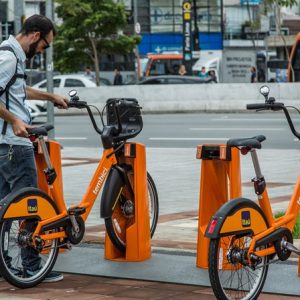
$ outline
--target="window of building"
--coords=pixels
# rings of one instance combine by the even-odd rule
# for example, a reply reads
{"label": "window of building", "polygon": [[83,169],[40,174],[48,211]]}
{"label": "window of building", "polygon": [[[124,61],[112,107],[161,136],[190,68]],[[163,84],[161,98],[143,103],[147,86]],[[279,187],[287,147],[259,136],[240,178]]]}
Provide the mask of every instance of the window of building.
{"label": "window of building", "polygon": [[[150,14],[151,32],[153,33],[160,32],[182,32],[182,0],[150,0]],[[221,0],[196,0],[196,9],[192,8],[193,12],[197,11],[197,25],[200,32],[221,32],[222,17],[221,14]],[[192,22],[193,30],[195,26],[195,19],[193,18]],[[192,0],[192,5],[194,2]]]}

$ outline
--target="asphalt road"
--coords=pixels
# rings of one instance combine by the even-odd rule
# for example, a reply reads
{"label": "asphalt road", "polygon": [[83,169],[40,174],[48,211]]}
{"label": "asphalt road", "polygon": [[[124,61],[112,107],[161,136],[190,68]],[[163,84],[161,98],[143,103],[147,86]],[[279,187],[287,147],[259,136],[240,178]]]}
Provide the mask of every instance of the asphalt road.
{"label": "asphalt road", "polygon": [[[169,148],[195,148],[197,144],[212,143],[221,143],[231,138],[249,137],[261,134],[265,135],[267,138],[263,145],[264,148],[279,149],[299,149],[300,145],[298,141],[292,134],[283,113],[279,112],[274,113],[206,113],[184,114],[151,114],[143,115],[144,127],[142,131],[135,139],[148,147]],[[101,146],[100,136],[95,132],[87,115],[55,116],[55,138],[65,147],[96,147]],[[300,117],[294,113],[293,118],[296,128],[300,128]],[[37,118],[37,122],[44,121],[44,118]]]}

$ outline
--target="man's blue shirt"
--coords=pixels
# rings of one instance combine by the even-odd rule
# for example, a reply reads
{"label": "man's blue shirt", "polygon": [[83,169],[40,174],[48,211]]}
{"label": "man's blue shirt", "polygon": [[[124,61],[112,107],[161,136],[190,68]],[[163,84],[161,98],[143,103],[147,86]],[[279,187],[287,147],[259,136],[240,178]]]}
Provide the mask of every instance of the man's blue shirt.
{"label": "man's blue shirt", "polygon": [[[18,57],[17,74],[25,74],[26,60],[26,56],[24,51],[18,41],[11,35],[8,40],[5,40],[0,46],[9,46],[14,50],[15,56],[11,51],[1,50],[0,53],[0,88],[5,89],[6,86],[15,73],[17,61],[15,55]],[[15,83],[10,87],[9,92],[9,111],[24,122],[30,125],[31,121],[30,114],[28,108],[24,102],[26,98],[26,84],[24,78],[17,78]],[[15,136],[13,132],[11,124],[8,123],[6,133],[5,135],[1,134],[0,135],[0,144],[25,145],[32,145],[29,139]],[[6,101],[6,93],[4,92],[0,98],[0,100],[5,107]],[[0,134],[3,128],[4,121],[1,117],[0,119]]]}

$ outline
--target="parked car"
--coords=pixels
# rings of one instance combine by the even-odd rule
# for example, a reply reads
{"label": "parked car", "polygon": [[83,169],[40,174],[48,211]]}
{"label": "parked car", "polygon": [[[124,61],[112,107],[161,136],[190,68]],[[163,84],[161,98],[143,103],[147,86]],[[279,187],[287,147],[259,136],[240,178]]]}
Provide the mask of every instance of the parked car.
{"label": "parked car", "polygon": [[[96,87],[96,83],[91,80],[82,74],[67,74],[65,75],[57,75],[53,77],[53,87],[56,88],[63,88],[63,87],[67,88],[88,87],[86,88],[92,87]],[[46,115],[47,111],[47,102],[39,100],[30,100],[25,102],[29,108],[32,118],[40,116]],[[31,86],[36,89],[40,89],[44,90],[47,86],[47,80],[45,79]],[[105,78],[100,78],[100,85],[110,85],[110,81]]]}
{"label": "parked car", "polygon": [[163,76],[158,76],[148,77],[141,81],[136,84],[142,85],[147,84],[200,84],[213,83],[212,79],[210,77],[206,79],[200,78],[196,76],[190,76],[170,75],[161,75]]}

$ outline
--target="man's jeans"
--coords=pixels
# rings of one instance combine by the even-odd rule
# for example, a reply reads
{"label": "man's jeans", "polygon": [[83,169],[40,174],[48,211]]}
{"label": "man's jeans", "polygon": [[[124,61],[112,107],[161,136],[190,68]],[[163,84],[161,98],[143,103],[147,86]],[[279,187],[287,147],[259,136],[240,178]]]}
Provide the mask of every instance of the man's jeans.
{"label": "man's jeans", "polygon": [[[33,148],[28,146],[0,144],[0,200],[11,192],[15,192],[25,187],[37,187],[37,175]],[[41,260],[37,252],[31,248],[27,247],[21,249],[22,264],[24,268],[34,270],[38,268]],[[7,231],[9,231],[11,224],[7,223]],[[8,262],[12,258],[7,257]],[[27,226],[26,230],[31,230]]]}

